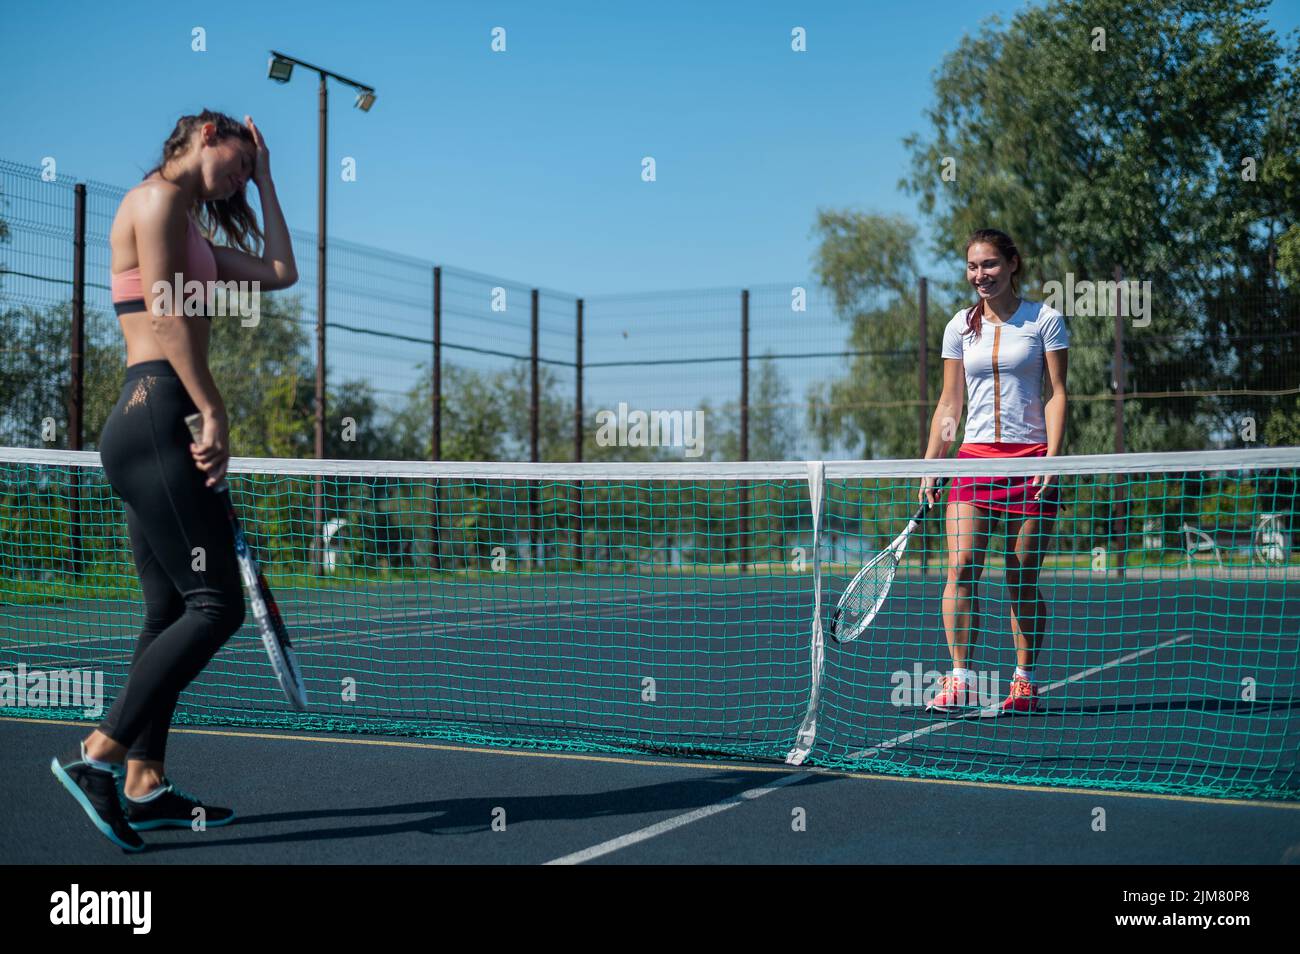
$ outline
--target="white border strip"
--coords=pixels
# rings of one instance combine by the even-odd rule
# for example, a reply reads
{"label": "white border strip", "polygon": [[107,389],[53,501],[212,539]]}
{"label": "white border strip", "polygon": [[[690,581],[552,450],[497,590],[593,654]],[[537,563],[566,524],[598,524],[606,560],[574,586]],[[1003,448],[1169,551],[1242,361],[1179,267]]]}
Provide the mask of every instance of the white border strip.
{"label": "white border strip", "polygon": [[[741,462],[592,463],[442,462],[268,458],[231,458],[230,472],[315,476],[403,477],[420,479],[515,480],[525,481],[738,480],[807,480],[809,461]],[[1079,475],[1117,473],[1204,472],[1300,469],[1300,447],[1204,451],[1062,456],[1049,458],[840,461],[824,461],[826,480],[937,476],[1029,476],[1041,474]],[[100,467],[98,452],[9,448],[0,448],[0,463],[21,463],[76,467]]]}
{"label": "white border strip", "polygon": [[821,596],[822,592],[820,551],[821,545],[821,519],[824,495],[824,464],[814,461],[807,464],[807,479],[809,485],[812,523],[813,571],[813,584],[814,600],[811,627],[810,656],[811,676],[808,707],[796,737],[795,744],[786,755],[785,763],[795,766],[802,765],[815,743],[817,718],[820,705],[821,684],[824,666],[824,639],[821,616]]}

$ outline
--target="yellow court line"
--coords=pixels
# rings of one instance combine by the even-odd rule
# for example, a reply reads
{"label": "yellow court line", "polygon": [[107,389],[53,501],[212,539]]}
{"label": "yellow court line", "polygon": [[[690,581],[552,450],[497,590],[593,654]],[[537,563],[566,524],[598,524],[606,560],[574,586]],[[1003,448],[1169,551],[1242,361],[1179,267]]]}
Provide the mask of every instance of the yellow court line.
{"label": "yellow court line", "polygon": [[[1300,802],[1241,799],[1226,799],[1157,793],[1117,791],[1063,786],[1050,786],[952,779],[922,778],[837,770],[806,766],[758,765],[724,762],[680,761],[609,755],[594,755],[380,739],[365,739],[343,736],[319,736],[173,727],[170,732],[222,737],[405,748],[501,756],[539,758],[636,766],[667,767],[716,772],[722,767],[730,771],[783,775],[798,772],[837,778],[990,789],[1019,793],[1068,794],[1113,798],[1128,798],[1220,806],[1231,806],[1288,810],[1300,810]],[[87,727],[88,723],[69,720],[49,720],[20,717],[0,717],[0,722]]]}

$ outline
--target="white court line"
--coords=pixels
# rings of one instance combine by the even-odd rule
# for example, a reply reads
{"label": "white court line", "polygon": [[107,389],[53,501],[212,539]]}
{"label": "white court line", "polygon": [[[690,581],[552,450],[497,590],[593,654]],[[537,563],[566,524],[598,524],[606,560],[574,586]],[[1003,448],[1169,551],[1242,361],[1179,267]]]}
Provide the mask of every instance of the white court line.
{"label": "white court line", "polygon": [[816,773],[804,771],[785,776],[763,787],[750,789],[717,802],[665,820],[644,828],[549,861],[546,865],[571,865],[580,864],[653,838],[665,833],[730,809],[748,801],[752,801],[783,787],[802,781]]}
{"label": "white court line", "polygon": [[[672,818],[551,861],[546,864],[579,864],[622,849],[727,810],[770,793],[778,788],[793,784],[816,773],[803,772],[784,777],[763,788],[752,789],[716,803]],[[1184,634],[1147,648],[1124,655],[1102,664],[1079,672],[1041,689],[1040,695],[1086,677],[1133,660],[1162,648],[1191,638],[1193,634]],[[931,725],[923,729],[907,733],[849,756],[853,758],[867,757],[912,739],[967,720],[951,720]],[[981,711],[978,717],[983,718],[1000,714],[999,705],[992,705]]]}
{"label": "white court line", "polygon": [[[1165,647],[1170,646],[1191,638],[1193,634],[1188,633],[1162,642],[1150,647],[1121,656],[1103,664],[1082,671],[1040,689],[1038,694],[1043,695],[1068,684],[1130,661]],[[954,719],[932,724],[921,729],[906,733],[872,747],[850,754],[847,758],[851,759],[868,758],[879,754],[883,751],[927,734],[971,720],[969,716],[963,719]],[[996,718],[1001,714],[1000,703],[995,703],[981,710],[974,718]]]}

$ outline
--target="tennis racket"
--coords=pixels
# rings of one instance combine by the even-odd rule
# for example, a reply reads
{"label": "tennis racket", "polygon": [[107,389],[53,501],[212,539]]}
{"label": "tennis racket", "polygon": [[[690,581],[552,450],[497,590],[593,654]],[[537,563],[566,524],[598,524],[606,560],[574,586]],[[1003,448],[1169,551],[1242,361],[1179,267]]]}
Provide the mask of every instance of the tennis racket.
{"label": "tennis racket", "polygon": [[[273,595],[248,544],[234,509],[228,485],[224,479],[213,487],[224,508],[233,532],[237,561],[260,636],[269,658],[275,676],[290,703],[301,712],[307,709],[306,689],[281,615]],[[192,414],[184,419],[196,444],[202,441],[202,415]]]}
{"label": "tennis racket", "polygon": [[[846,643],[856,639],[871,623],[886,599],[910,536],[918,526],[925,511],[931,505],[922,503],[904,529],[889,546],[870,561],[855,575],[841,596],[830,618],[829,631],[835,643]],[[941,489],[944,480],[937,479],[933,488],[936,493]]]}

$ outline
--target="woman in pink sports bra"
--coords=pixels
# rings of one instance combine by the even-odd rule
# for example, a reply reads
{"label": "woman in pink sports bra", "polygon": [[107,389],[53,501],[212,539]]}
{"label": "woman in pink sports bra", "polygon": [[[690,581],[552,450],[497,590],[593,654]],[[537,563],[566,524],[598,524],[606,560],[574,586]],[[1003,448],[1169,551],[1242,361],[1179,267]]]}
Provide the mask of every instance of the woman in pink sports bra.
{"label": "woman in pink sports bra", "polygon": [[[985,229],[974,232],[967,241],[967,278],[979,296],[978,304],[955,314],[944,331],[944,387],[933,417],[926,459],[946,457],[965,402],[967,413],[959,459],[1058,456],[1064,440],[1067,409],[1068,332],[1063,316],[1049,306],[1019,299],[1018,290],[1024,264],[1011,237],[999,230]],[[929,708],[941,712],[978,705],[977,680],[968,663],[975,644],[976,590],[983,568],[980,557],[986,549],[994,518],[1007,520],[1006,584],[1010,595],[1010,620],[1018,665],[1002,712],[1027,713],[1039,710],[1034,667],[1050,620],[1037,583],[1057,508],[1053,476],[1036,477],[956,478],[950,491],[946,519],[948,574],[943,597],[943,621],[953,667]],[[934,478],[922,481],[921,500],[935,502]],[[1043,399],[1043,378],[1050,382],[1050,397]]]}
{"label": "woman in pink sports bra", "polygon": [[[244,604],[231,527],[212,486],[224,475],[229,457],[227,412],[208,366],[210,328],[206,297],[192,295],[193,282],[236,282],[256,293],[292,286],[297,277],[290,239],[272,182],[267,147],[251,118],[244,125],[224,114],[208,111],[181,118],[164,145],[160,164],[123,198],[110,232],[113,300],[126,342],[127,369],[120,397],[105,423],[99,443],[104,472],[123,504],[144,603],[144,619],[128,677],[103,722],[65,757],[52,760],[51,771],[99,831],[126,852],[144,849],[139,832],[168,827],[190,828],[201,815],[207,828],[231,822],[235,813],[180,792],[163,772],[168,732],[178,696],[244,621]],[[264,234],[243,192],[250,177],[258,187]],[[194,444],[184,418],[197,412],[203,416],[203,439]],[[223,231],[228,244],[215,246],[203,236],[197,216],[210,234]]]}

